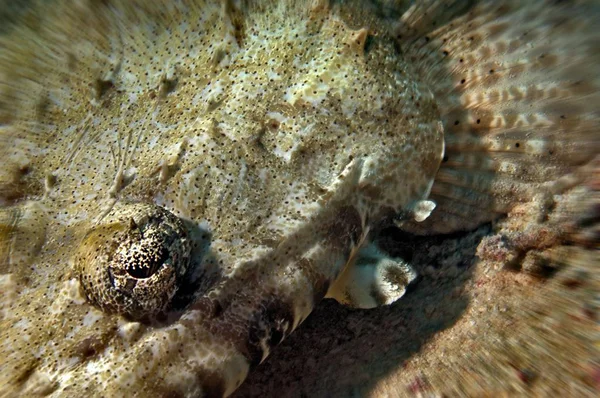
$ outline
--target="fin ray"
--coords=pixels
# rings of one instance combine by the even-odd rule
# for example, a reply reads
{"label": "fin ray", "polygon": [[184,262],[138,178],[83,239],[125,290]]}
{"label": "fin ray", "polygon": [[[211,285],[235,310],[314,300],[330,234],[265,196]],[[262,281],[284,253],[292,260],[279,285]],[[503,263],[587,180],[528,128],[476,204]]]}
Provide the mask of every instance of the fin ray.
{"label": "fin ray", "polygon": [[421,223],[405,222],[402,227],[408,231],[422,234],[448,232],[473,228],[477,222],[490,221],[507,212],[517,203],[529,200],[544,190],[552,191],[552,183],[590,161],[600,148],[599,129],[597,105],[600,101],[600,77],[596,70],[600,53],[595,20],[599,13],[582,2],[571,5],[551,4],[543,1],[463,2],[463,6],[454,10],[452,19],[445,15],[452,2],[426,1],[410,8],[401,19],[396,32],[399,46],[404,54],[416,64],[417,73],[434,94],[444,125],[445,155],[432,188],[431,198],[437,205],[430,218]]}

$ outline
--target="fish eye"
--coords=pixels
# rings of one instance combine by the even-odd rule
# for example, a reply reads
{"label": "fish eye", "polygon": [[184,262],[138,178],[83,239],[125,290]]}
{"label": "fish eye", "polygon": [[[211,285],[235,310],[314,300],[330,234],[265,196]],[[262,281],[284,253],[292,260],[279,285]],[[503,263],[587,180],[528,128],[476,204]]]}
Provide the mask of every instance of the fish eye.
{"label": "fish eye", "polygon": [[183,223],[179,218],[164,208],[155,205],[135,203],[117,203],[105,217],[85,234],[74,257],[74,265],[83,289],[88,300],[107,312],[118,313],[134,319],[155,315],[167,309],[182,283],[190,262],[191,243]]}

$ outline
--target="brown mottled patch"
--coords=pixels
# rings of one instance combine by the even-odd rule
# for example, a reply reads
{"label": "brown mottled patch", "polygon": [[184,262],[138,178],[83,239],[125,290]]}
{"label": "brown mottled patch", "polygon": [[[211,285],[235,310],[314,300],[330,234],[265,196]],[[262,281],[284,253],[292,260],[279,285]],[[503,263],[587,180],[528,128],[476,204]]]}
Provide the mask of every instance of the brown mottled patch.
{"label": "brown mottled patch", "polygon": [[248,351],[255,353],[251,358],[251,363],[258,364],[262,358],[263,351],[260,345],[262,340],[265,339],[268,347],[273,347],[279,344],[283,339],[291,330],[294,320],[294,315],[293,306],[283,301],[281,297],[271,296],[263,299],[250,322],[247,340]]}
{"label": "brown mottled patch", "polygon": [[314,294],[313,293],[313,298],[314,302],[320,301],[325,295],[331,283],[331,281],[315,271],[315,268],[310,259],[303,257],[297,262],[298,266],[309,279],[312,285]]}
{"label": "brown mottled patch", "polygon": [[102,350],[106,346],[106,342],[97,336],[89,336],[82,340],[77,346],[74,352],[79,355],[83,359],[89,357],[94,356]]}
{"label": "brown mottled patch", "polygon": [[196,375],[197,380],[202,387],[203,393],[205,397],[222,397],[226,390],[226,384],[222,374],[218,372],[214,371],[203,370],[202,372]]}
{"label": "brown mottled patch", "polygon": [[329,220],[323,228],[327,246],[333,250],[350,251],[350,242],[357,242],[362,232],[361,218],[356,208],[349,206],[344,206]]}

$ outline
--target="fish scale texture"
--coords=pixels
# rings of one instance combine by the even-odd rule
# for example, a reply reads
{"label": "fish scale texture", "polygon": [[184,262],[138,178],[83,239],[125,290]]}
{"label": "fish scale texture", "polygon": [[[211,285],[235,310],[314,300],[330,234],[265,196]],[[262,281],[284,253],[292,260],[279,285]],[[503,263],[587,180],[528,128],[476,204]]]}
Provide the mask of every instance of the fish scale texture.
{"label": "fish scale texture", "polygon": [[[292,333],[349,267],[360,266],[360,250],[392,223],[412,237],[469,231],[532,202],[551,208],[554,199],[582,181],[579,172],[599,150],[598,7],[592,2],[445,2],[211,1],[53,1],[6,10],[18,21],[5,26],[0,37],[0,263],[0,359],[0,396],[167,395],[196,397],[230,395],[277,344]],[[409,277],[380,273],[384,281],[403,293]],[[373,284],[365,292],[380,304],[392,301]],[[361,306],[349,297],[339,300]]]}

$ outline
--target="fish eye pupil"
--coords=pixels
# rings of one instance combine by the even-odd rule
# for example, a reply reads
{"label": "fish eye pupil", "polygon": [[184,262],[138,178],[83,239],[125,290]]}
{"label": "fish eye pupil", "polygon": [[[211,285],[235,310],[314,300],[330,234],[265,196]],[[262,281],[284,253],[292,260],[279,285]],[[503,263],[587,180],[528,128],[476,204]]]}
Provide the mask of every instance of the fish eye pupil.
{"label": "fish eye pupil", "polygon": [[[130,263],[126,270],[131,277],[138,279],[147,279],[154,275],[169,258],[169,250],[163,246],[159,246],[154,254],[146,252],[143,256],[137,258],[138,261]],[[143,254],[138,252],[137,254]]]}

